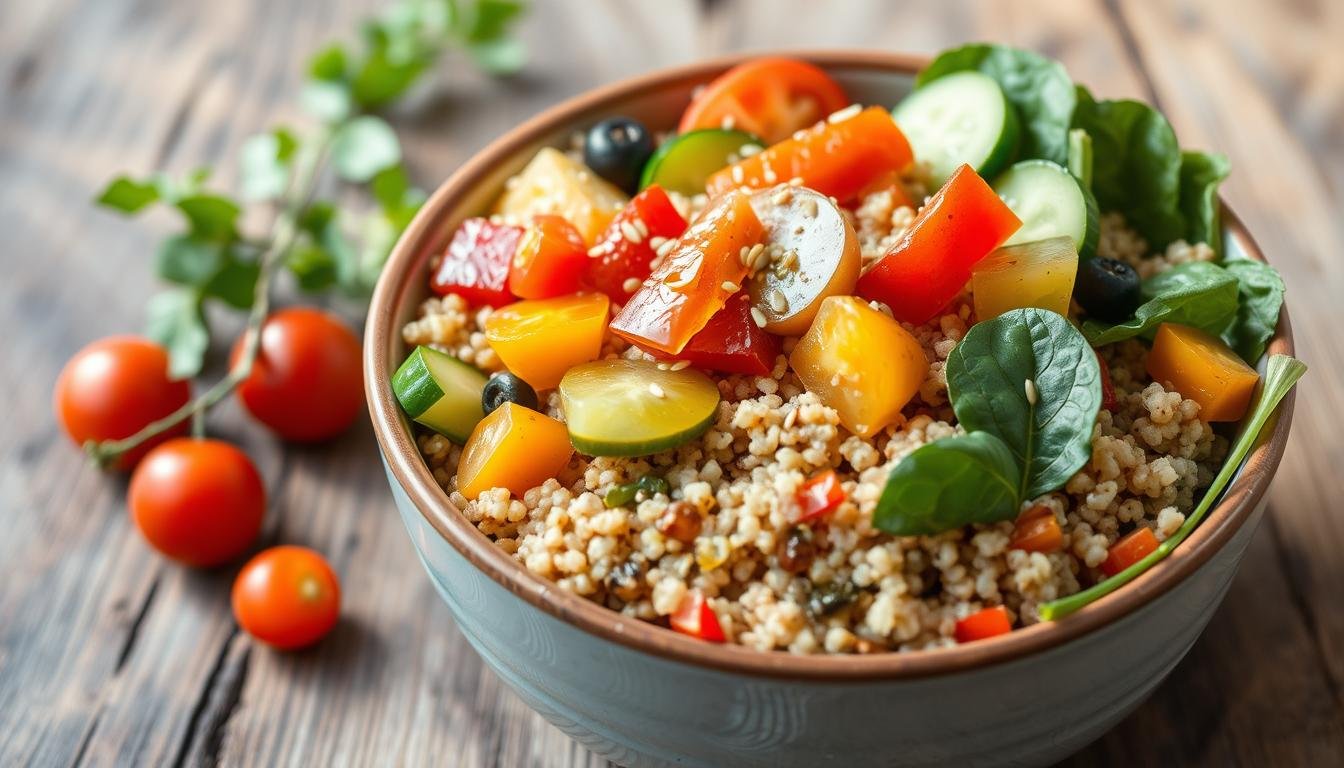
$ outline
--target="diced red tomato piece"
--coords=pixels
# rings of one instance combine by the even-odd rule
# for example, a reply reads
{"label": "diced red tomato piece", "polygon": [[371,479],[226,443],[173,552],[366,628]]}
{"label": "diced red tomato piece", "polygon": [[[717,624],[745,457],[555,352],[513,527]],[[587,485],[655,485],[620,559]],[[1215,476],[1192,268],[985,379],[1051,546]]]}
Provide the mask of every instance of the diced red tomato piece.
{"label": "diced red tomato piece", "polygon": [[886,174],[905,169],[914,158],[907,140],[887,111],[878,107],[872,107],[837,122],[823,121],[797,135],[769,147],[711,175],[707,182],[708,193],[713,196],[738,188],[762,189],[789,182],[793,178],[801,178],[803,186],[845,202]]}
{"label": "diced red tomato piece", "polygon": [[834,470],[827,470],[803,482],[796,492],[796,498],[800,511],[797,522],[806,522],[822,518],[836,509],[846,498],[838,476]]}
{"label": "diced red tomato piece", "polygon": [[470,305],[488,305],[498,307],[512,302],[514,298],[508,287],[510,266],[523,234],[522,227],[492,223],[486,218],[471,218],[463,222],[455,233],[431,278],[431,290],[438,295],[456,294],[462,296]]}
{"label": "diced red tomato piece", "polygon": [[1094,350],[1100,369],[1102,396],[1102,408],[1109,411],[1114,411],[1118,406],[1118,402],[1108,365],[1098,352]]}
{"label": "diced red tomato piece", "polygon": [[850,103],[843,89],[823,70],[807,62],[778,57],[762,57],[736,66],[709,83],[693,100],[680,121],[678,132],[683,134],[697,129],[729,127],[750,133],[772,143],[786,138],[795,131],[809,126]]}
{"label": "diced red tomato piece", "polygon": [[667,256],[611,322],[610,330],[646,350],[677,355],[739,289],[747,271],[740,251],[762,241],[764,228],[752,209],[748,195],[735,191],[721,197],[675,242]]}
{"label": "diced red tomato piece", "polygon": [[988,607],[957,621],[955,628],[955,638],[958,643],[965,643],[1005,634],[1012,631],[1011,619],[1004,605]]}
{"label": "diced red tomato piece", "polygon": [[1046,554],[1058,551],[1063,547],[1063,535],[1062,530],[1052,510],[1044,505],[1035,505],[1022,514],[1016,522],[1010,541],[1010,548]]}
{"label": "diced red tomato piece", "polygon": [[518,297],[529,299],[551,298],[576,292],[588,260],[586,244],[578,230],[561,216],[549,214],[535,215],[525,230],[511,263],[508,285],[511,292]]}
{"label": "diced red tomato piece", "polygon": [[707,641],[721,643],[726,641],[726,636],[718,619],[702,593],[697,590],[693,590],[686,593],[677,609],[670,617],[670,624],[673,629],[684,634]]}
{"label": "diced red tomato piece", "polygon": [[[756,325],[751,315],[751,304],[745,291],[729,299],[724,308],[711,317],[706,326],[692,337],[675,359],[687,361],[699,368],[721,372],[762,376],[770,374],[781,351],[780,339]],[[654,353],[661,357],[669,357],[664,354]]]}
{"label": "diced red tomato piece", "polygon": [[1021,227],[1021,222],[985,181],[968,165],[962,165],[931,199],[884,257],[859,279],[857,290],[860,296],[887,303],[896,319],[916,324],[925,323],[960,293],[971,276],[972,267]]}
{"label": "diced red tomato piece", "polygon": [[1100,569],[1106,576],[1113,576],[1122,572],[1156,550],[1160,544],[1151,528],[1141,527],[1115,542],[1108,551],[1107,559],[1101,564]]}
{"label": "diced red tomato piece", "polygon": [[[661,187],[653,184],[635,196],[613,220],[595,246],[598,256],[588,259],[584,281],[588,287],[607,294],[615,303],[623,304],[649,275],[656,254],[651,242],[654,237],[675,239],[685,231],[687,224]],[[638,240],[629,239],[626,230],[631,228],[641,236]]]}

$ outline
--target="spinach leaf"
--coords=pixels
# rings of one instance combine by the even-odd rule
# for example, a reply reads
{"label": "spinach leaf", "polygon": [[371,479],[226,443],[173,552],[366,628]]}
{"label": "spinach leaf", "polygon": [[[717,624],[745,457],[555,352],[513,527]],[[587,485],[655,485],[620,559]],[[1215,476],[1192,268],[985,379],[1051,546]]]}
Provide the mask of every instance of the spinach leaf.
{"label": "spinach leaf", "polygon": [[1180,171],[1180,209],[1186,221],[1185,238],[1190,243],[1205,242],[1217,253],[1221,254],[1220,202],[1217,196],[1217,185],[1230,174],[1230,163],[1224,155],[1190,151],[1182,152]]}
{"label": "spinach leaf", "polygon": [[1013,519],[1018,512],[1017,464],[1009,447],[989,433],[978,432],[941,439],[921,447],[901,460],[891,472],[873,515],[873,526],[895,535],[917,535],[934,534],[970,523],[988,523]]}
{"label": "spinach leaf", "polygon": [[969,432],[983,431],[998,437],[1016,457],[1020,471],[1016,485],[1018,502],[1059,488],[1090,459],[1093,428],[1102,398],[1098,359],[1081,334],[1061,315],[1044,309],[1017,309],[973,326],[949,356],[946,367],[949,395],[959,423]]}
{"label": "spinach leaf", "polygon": [[1041,620],[1055,620],[1071,613],[1127,584],[1176,548],[1199,524],[1238,470],[1246,456],[1259,441],[1259,435],[1276,411],[1278,405],[1307,370],[1306,365],[1294,358],[1284,355],[1274,355],[1269,359],[1260,393],[1241,429],[1223,466],[1212,482],[1199,503],[1176,533],[1161,543],[1157,549],[1125,570],[1087,589],[1067,597],[1041,604],[1038,609]]}
{"label": "spinach leaf", "polygon": [[1285,287],[1279,273],[1267,264],[1246,259],[1226,262],[1223,269],[1237,280],[1239,301],[1236,318],[1223,334],[1224,340],[1247,362],[1254,365],[1264,353],[1266,342],[1273,334],[1281,309]]}
{"label": "spinach leaf", "polygon": [[1238,279],[1222,268],[1209,262],[1189,262],[1177,265],[1146,280],[1142,287],[1145,303],[1140,306],[1131,320],[1114,326],[1091,318],[1082,324],[1083,335],[1095,347],[1142,335],[1149,336],[1161,322],[1175,322],[1196,327],[1216,335],[1221,334],[1238,314]]}
{"label": "spinach leaf", "polygon": [[985,44],[970,44],[941,53],[916,78],[917,87],[954,72],[976,69],[998,81],[1006,97],[1018,110],[1024,130],[1021,138],[1020,155],[1026,158],[1044,158],[1065,166],[1068,159],[1068,135],[1075,104],[1074,86],[1065,69],[1060,63],[1034,53],[1005,46]]}

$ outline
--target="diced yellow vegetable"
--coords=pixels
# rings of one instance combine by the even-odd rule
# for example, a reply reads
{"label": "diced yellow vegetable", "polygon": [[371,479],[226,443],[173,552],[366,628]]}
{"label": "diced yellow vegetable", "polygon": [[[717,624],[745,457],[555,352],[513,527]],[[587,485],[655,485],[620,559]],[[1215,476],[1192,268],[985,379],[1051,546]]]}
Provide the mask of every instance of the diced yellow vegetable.
{"label": "diced yellow vegetable", "polygon": [[1159,327],[1147,360],[1147,370],[1155,381],[1171,386],[1184,397],[1200,404],[1200,418],[1207,421],[1237,421],[1244,415],[1260,376],[1219,338],[1196,328],[1173,323],[1163,323]]}
{"label": "diced yellow vegetable", "polygon": [[457,472],[458,490],[469,499],[475,499],[483,492],[492,488],[506,488],[516,497],[554,477],[566,466],[573,452],[565,425],[546,415],[511,402],[506,402],[477,424],[464,448]]}
{"label": "diced yellow vegetable", "polygon": [[627,201],[625,194],[579,162],[552,147],[540,150],[500,197],[495,206],[496,213],[514,217],[524,224],[537,214],[554,214],[564,217],[580,232],[588,245],[592,245]]}
{"label": "diced yellow vegetable", "polygon": [[863,437],[870,437],[895,420],[918,389],[928,371],[928,362],[918,341],[889,316],[853,296],[833,296],[824,300],[815,319],[790,356],[790,363],[808,391],[817,395],[824,404],[836,410],[845,427]]}
{"label": "diced yellow vegetable", "polygon": [[972,272],[972,289],[975,312],[979,321],[989,320],[1011,310],[1021,308],[1037,308],[1049,310],[1067,316],[1078,266],[1078,254],[1071,238],[1064,236],[1038,241],[1000,247],[976,264]]}
{"label": "diced yellow vegetable", "polygon": [[551,299],[520,301],[494,311],[485,321],[485,335],[488,342],[509,370],[538,390],[554,388],[571,367],[596,359],[599,355],[609,313],[609,298],[603,294],[575,294]]}

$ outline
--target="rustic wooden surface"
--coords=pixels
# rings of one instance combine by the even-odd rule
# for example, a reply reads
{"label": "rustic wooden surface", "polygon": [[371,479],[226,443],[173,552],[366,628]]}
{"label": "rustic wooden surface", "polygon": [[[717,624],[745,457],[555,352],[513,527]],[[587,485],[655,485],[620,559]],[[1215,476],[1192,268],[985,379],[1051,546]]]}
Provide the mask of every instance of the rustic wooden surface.
{"label": "rustic wooden surface", "polygon": [[[153,282],[147,261],[167,218],[127,223],[87,204],[101,182],[117,171],[186,170],[204,162],[221,165],[220,184],[233,181],[229,162],[243,138],[278,119],[297,120],[294,95],[304,54],[330,38],[349,34],[375,0],[245,0],[205,3],[148,0],[8,0],[0,5],[0,385],[7,405],[0,447],[0,765],[133,764],[592,766],[601,763],[525,708],[475,657],[424,577],[392,507],[366,422],[329,447],[299,449],[278,445],[229,405],[210,418],[212,432],[240,441],[263,469],[273,499],[265,539],[311,545],[329,554],[346,587],[344,619],[334,634],[313,651],[283,656],[253,645],[231,622],[226,599],[234,569],[195,573],[167,563],[148,550],[125,518],[123,480],[90,471],[57,431],[47,401],[58,368],[77,347],[110,331],[138,329]],[[1273,489],[1271,509],[1225,602],[1202,639],[1151,701],[1070,764],[1344,765],[1344,513],[1344,441],[1340,437],[1344,257],[1344,3],[1328,0],[1269,3],[1258,0],[957,2],[565,2],[539,0],[523,28],[534,62],[525,75],[505,84],[490,84],[458,63],[446,64],[432,93],[395,115],[419,183],[431,187],[494,135],[545,105],[613,79],[727,50],[864,46],[929,53],[960,40],[987,38],[1028,46],[1064,60],[1075,77],[1103,95],[1154,99],[1172,120],[1184,142],[1230,154],[1235,172],[1224,189],[1287,280],[1300,355],[1314,367],[1302,389],[1293,441]]]}

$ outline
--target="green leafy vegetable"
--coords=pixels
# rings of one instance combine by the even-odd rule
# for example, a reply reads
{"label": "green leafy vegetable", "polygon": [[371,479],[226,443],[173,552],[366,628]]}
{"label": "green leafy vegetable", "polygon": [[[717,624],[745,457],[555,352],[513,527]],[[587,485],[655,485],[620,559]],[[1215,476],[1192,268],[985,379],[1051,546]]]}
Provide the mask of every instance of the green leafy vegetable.
{"label": "green leafy vegetable", "polygon": [[1230,261],[1224,265],[1224,270],[1236,279],[1238,287],[1238,308],[1235,320],[1223,334],[1224,340],[1246,361],[1253,364],[1263,355],[1267,341],[1273,336],[1283,302],[1285,286],[1276,270],[1264,263],[1247,259]]}
{"label": "green leafy vegetable", "polygon": [[1046,309],[1017,309],[973,326],[948,357],[946,371],[949,395],[959,423],[969,432],[993,434],[1011,450],[1020,471],[1014,485],[1016,503],[1059,488],[1090,459],[1092,430],[1102,401],[1100,373],[1095,354],[1080,333],[1063,317]]}
{"label": "green leafy vegetable", "polygon": [[1259,436],[1283,399],[1307,370],[1307,366],[1297,359],[1284,355],[1274,355],[1269,359],[1259,395],[1236,438],[1225,462],[1198,504],[1175,535],[1162,542],[1156,550],[1118,574],[1076,594],[1040,605],[1038,611],[1042,620],[1055,620],[1074,612],[1125,585],[1172,552],[1196,528],[1216,502],[1252,449],[1260,443]]}
{"label": "green leafy vegetable", "polygon": [[1186,221],[1185,239],[1191,243],[1203,242],[1209,245],[1217,255],[1222,253],[1220,217],[1220,202],[1217,196],[1217,187],[1230,173],[1230,163],[1224,155],[1190,151],[1182,152],[1180,175],[1180,209]]}
{"label": "green leafy vegetable", "polygon": [[1044,158],[1065,166],[1068,159],[1068,136],[1076,100],[1073,84],[1063,66],[1059,63],[1035,53],[1000,45],[982,44],[970,44],[940,53],[916,78],[916,87],[946,75],[963,70],[977,70],[996,80],[1021,117],[1023,130],[1019,155],[1024,158]]}
{"label": "green leafy vegetable", "polygon": [[1083,334],[1094,347],[1142,335],[1146,337],[1153,335],[1161,322],[1174,322],[1196,327],[1216,335],[1221,334],[1238,315],[1238,279],[1224,269],[1209,262],[1187,262],[1163,271],[1143,282],[1142,291],[1145,301],[1136,311],[1132,319],[1123,323],[1112,325],[1093,319],[1086,320],[1082,326]]}
{"label": "green leafy vegetable", "polygon": [[1011,519],[1016,516],[1018,507],[1018,464],[1008,446],[988,432],[973,432],[969,434],[944,438],[920,447],[900,461],[890,474],[873,516],[873,525],[895,535],[918,535],[933,534],[974,522],[987,523]]}

